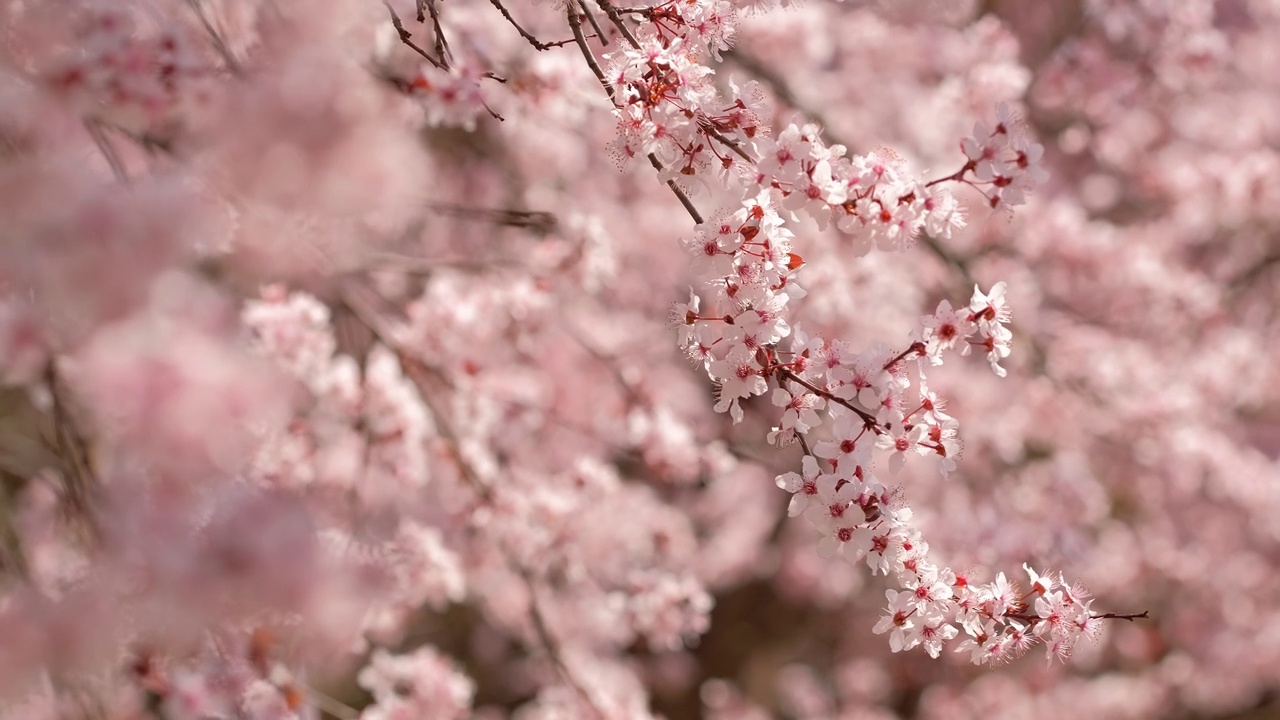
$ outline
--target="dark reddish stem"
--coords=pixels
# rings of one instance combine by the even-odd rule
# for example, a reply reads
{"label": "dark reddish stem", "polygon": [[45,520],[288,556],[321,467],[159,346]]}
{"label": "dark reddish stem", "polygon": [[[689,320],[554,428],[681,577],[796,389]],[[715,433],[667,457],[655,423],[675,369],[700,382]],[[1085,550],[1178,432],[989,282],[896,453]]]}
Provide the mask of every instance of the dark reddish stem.
{"label": "dark reddish stem", "polygon": [[865,425],[877,434],[881,432],[874,416],[849,402],[836,396],[829,392],[816,386],[801,378],[793,372],[785,368],[780,367],[776,370],[782,378],[796,383],[830,402],[838,404],[854,412],[863,420]]}

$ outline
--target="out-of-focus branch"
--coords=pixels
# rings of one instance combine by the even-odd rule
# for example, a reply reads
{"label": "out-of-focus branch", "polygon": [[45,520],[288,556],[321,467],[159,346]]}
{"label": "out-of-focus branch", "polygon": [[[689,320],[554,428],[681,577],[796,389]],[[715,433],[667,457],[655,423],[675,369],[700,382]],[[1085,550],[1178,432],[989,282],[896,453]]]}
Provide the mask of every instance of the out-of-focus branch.
{"label": "out-of-focus branch", "polygon": [[594,712],[597,718],[607,717],[584,686],[579,682],[564,660],[559,644],[550,631],[538,603],[536,583],[526,568],[519,568],[518,573],[525,582],[529,595],[531,623],[539,642],[562,678],[583,700]]}
{"label": "out-of-focus branch", "polygon": [[1280,264],[1280,250],[1264,256],[1231,279],[1226,284],[1229,292],[1233,297],[1238,295],[1254,283],[1268,271]]}
{"label": "out-of-focus branch", "polygon": [[[493,501],[493,491],[463,457],[459,438],[447,416],[433,401],[430,385],[435,384],[428,378],[436,372],[397,344],[388,322],[354,288],[348,287],[342,293],[342,301],[379,339],[396,353],[405,373],[413,382],[431,413],[442,438],[454,448],[455,461],[463,477],[486,503]],[[539,645],[566,684],[572,688],[594,712],[601,719],[606,715],[567,665],[558,641],[551,632],[538,602],[536,580],[530,570],[511,560],[512,570],[524,581],[529,597],[530,621]]]}
{"label": "out-of-focus branch", "polygon": [[732,48],[721,56],[726,60],[733,63],[768,86],[776,96],[788,105],[800,111],[808,118],[822,126],[825,130],[829,128],[829,124],[819,110],[808,106],[799,100],[786,81],[772,69],[753,56]]}
{"label": "out-of-focus branch", "polygon": [[129,179],[122,162],[114,147],[102,126],[96,119],[85,119],[84,124],[86,130],[105,159],[117,180],[127,183]]}
{"label": "out-of-focus branch", "polygon": [[90,458],[87,444],[80,433],[63,400],[55,364],[51,361],[45,370],[45,380],[50,394],[54,426],[54,443],[61,462],[61,475],[67,507],[92,537],[97,537],[100,532],[91,504],[92,495],[99,486]]}
{"label": "out-of-focus branch", "polygon": [[245,74],[243,68],[239,63],[221,35],[214,27],[204,12],[199,0],[187,0],[187,4],[198,18],[216,50],[223,59],[228,68],[235,76],[243,78]]}
{"label": "out-of-focus branch", "polygon": [[361,289],[352,284],[343,288],[340,296],[343,304],[354,313],[359,320],[366,325],[376,338],[396,354],[406,375],[414,384],[436,423],[440,435],[454,450],[455,460],[460,472],[469,485],[486,501],[492,498],[492,490],[462,457],[460,441],[447,416],[434,400],[430,375],[435,375],[434,371],[403,348],[396,338],[390,323],[368,301],[363,295]]}
{"label": "out-of-focus branch", "polygon": [[541,235],[546,235],[555,231],[558,226],[558,221],[554,214],[544,211],[529,211],[499,208],[485,208],[443,203],[428,203],[427,207],[431,210],[455,218],[480,222],[488,222],[498,225],[525,228]]}

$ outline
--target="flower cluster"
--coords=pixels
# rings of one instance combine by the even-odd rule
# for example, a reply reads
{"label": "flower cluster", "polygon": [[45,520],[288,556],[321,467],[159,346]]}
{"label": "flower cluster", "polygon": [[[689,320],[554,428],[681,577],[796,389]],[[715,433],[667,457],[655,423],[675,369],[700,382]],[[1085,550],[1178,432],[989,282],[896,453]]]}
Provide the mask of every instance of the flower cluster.
{"label": "flower cluster", "polygon": [[[997,118],[994,128],[980,122],[976,123],[972,135],[962,139],[961,147],[968,161],[959,173],[957,179],[981,190],[991,208],[1008,208],[1023,204],[1028,193],[1049,177],[1041,166],[1043,147],[1026,139],[1021,122],[1005,102],[997,106]],[[969,171],[973,171],[973,179],[963,177]]]}
{"label": "flower cluster", "polygon": [[[783,195],[783,208],[811,216],[824,228],[833,219],[840,230],[884,249],[903,249],[923,230],[944,239],[964,225],[964,213],[948,189],[937,183],[925,183],[911,175],[903,160],[891,151],[881,150],[869,155],[846,157],[847,149],[840,145],[827,146],[821,139],[818,126],[811,124],[799,126],[793,123],[775,138],[763,138],[756,141],[755,150],[760,159],[755,168],[754,183],[761,188],[776,188]],[[969,171],[967,167],[954,176],[958,180]]]}
{"label": "flower cluster", "polygon": [[184,102],[191,101],[201,77],[210,74],[209,64],[201,59],[197,51],[199,45],[178,28],[145,34],[136,29],[132,13],[114,7],[95,11],[80,19],[82,43],[78,55],[64,57],[47,72],[47,81],[55,90],[68,94],[84,114],[139,134],[158,131],[171,121]]}
{"label": "flower cluster", "polygon": [[726,102],[712,82],[713,70],[705,64],[708,55],[727,45],[729,16],[714,7],[725,3],[671,3],[651,9],[654,20],[632,47],[608,56],[612,64],[604,77],[613,95],[618,126],[613,152],[621,166],[632,158],[652,155],[664,168],[659,175],[663,180],[707,179],[708,174],[736,172],[746,156],[741,147],[761,130],[758,94],[750,87],[739,88],[731,83],[732,99]]}
{"label": "flower cluster", "polygon": [[[725,220],[705,224],[684,247],[713,309],[704,310],[698,292],[672,309],[684,353],[702,364],[718,390],[716,409],[742,421],[742,401],[768,392],[782,416],[768,437],[776,444],[800,443],[805,451],[802,472],[779,475],[777,485],[793,494],[788,514],[804,516],[820,534],[819,553],[826,558],[837,554],[896,580],[902,590],[887,590],[888,610],[875,632],[890,631],[890,647],[895,652],[921,645],[933,657],[963,629],[972,639],[961,644],[976,662],[995,662],[1043,639],[1053,655],[1065,655],[1082,634],[1093,634],[1097,622],[1078,590],[1049,594],[1056,581],[1032,573],[1035,616],[1027,614],[1029,596],[1015,596],[1002,573],[992,585],[975,588],[952,570],[934,565],[908,505],[873,473],[880,461],[896,474],[910,456],[935,457],[943,475],[953,470],[960,447],[957,420],[944,412],[944,401],[928,388],[924,367],[942,364],[945,351],[981,347],[997,375],[1006,375],[999,363],[1011,350],[1010,315],[1003,282],[984,293],[977,286],[967,307],[957,311],[944,299],[905,349],[874,348],[857,353],[842,341],[807,336],[789,323],[789,299],[805,296],[796,278],[803,265],[778,206],[824,219],[834,210],[845,213],[839,223],[881,244],[898,245],[927,225],[936,230],[958,224],[957,206],[950,194],[917,181],[904,185],[900,167],[872,156],[847,160],[842,147],[824,148],[812,126],[799,130],[793,124],[778,139],[758,142],[764,149],[757,176],[763,189]],[[950,181],[988,182],[1002,191],[1022,187],[1018,178],[1038,176],[1032,161],[1002,165],[996,160],[1009,120],[1005,107],[981,161],[970,160]],[[1011,192],[999,196],[1009,203],[1021,197]],[[810,441],[821,426],[825,440]]]}
{"label": "flower cluster", "polygon": [[396,720],[409,717],[462,718],[468,715],[475,690],[474,683],[454,668],[450,660],[429,647],[422,647],[410,654],[395,656],[383,650],[375,651],[368,666],[360,673],[358,680],[361,686],[373,694],[375,702],[361,714],[362,720]]}

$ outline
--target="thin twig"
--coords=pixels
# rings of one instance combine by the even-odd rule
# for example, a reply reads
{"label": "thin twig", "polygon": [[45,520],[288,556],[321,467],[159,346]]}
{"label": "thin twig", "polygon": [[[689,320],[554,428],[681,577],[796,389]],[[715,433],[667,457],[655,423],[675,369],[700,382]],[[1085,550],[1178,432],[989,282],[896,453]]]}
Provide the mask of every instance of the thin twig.
{"label": "thin twig", "polygon": [[85,128],[104,157],[117,180],[127,183],[129,179],[122,162],[99,121],[92,119],[85,119],[84,124]]}
{"label": "thin twig", "polygon": [[394,28],[395,28],[402,43],[403,43],[412,49],[438,69],[447,70],[447,66],[440,60],[436,58],[412,41],[412,35],[404,27],[399,17],[387,0],[383,0],[384,5],[390,14]]}
{"label": "thin twig", "polygon": [[[586,43],[581,26],[581,21],[571,5],[567,10],[568,21],[576,43],[588,65],[599,82],[616,104],[617,98],[615,89],[607,80]],[[678,187],[674,180],[668,179],[666,183],[692,218],[698,224],[702,224],[704,220],[685,192]],[[653,166],[660,173],[665,169],[654,153],[649,153],[648,158]]]}
{"label": "thin twig", "polygon": [[483,100],[481,100],[481,104],[491,117],[496,120],[500,122],[505,122],[505,118],[494,110]]}
{"label": "thin twig", "polygon": [[360,712],[346,704],[328,695],[311,688],[306,688],[305,693],[315,707],[322,712],[339,720],[355,720],[360,716]]}
{"label": "thin twig", "polygon": [[[690,215],[696,224],[701,224],[705,221],[685,192],[679,188],[673,179],[668,179],[666,183]],[[660,173],[665,169],[654,153],[649,153],[648,158],[655,169]]]}
{"label": "thin twig", "polygon": [[60,383],[54,363],[50,362],[45,371],[45,378],[52,402],[55,441],[60,458],[63,462],[63,482],[69,507],[94,538],[101,534],[90,504],[91,495],[99,486],[89,458],[88,448],[63,402],[59,388]]}
{"label": "thin twig", "polygon": [[510,25],[512,25],[521,36],[538,51],[545,51],[550,49],[551,45],[543,43],[521,26],[510,13],[501,0],[490,0],[491,4],[495,6]]}
{"label": "thin twig", "polygon": [[610,98],[616,102],[616,91],[608,81],[587,44],[581,28],[581,21],[573,7],[569,6],[567,10],[568,21],[575,41],[589,67]]}
{"label": "thin twig", "polygon": [[587,690],[577,679],[567,665],[557,642],[551,634],[538,604],[536,588],[532,577],[527,569],[518,567],[518,572],[526,584],[530,599],[530,616],[535,633],[552,663],[568,685],[581,696],[585,703],[601,718],[607,717]]}
{"label": "thin twig", "polygon": [[451,65],[451,53],[441,25],[436,0],[426,0],[426,4],[432,23],[435,36],[435,49],[446,69]]}
{"label": "thin twig", "polygon": [[382,343],[396,354],[405,374],[414,384],[420,396],[433,418],[441,438],[454,448],[456,464],[465,481],[486,501],[492,499],[492,489],[463,458],[460,440],[447,417],[434,399],[434,394],[431,390],[430,377],[438,375],[434,370],[405,350],[397,340],[393,329],[377,310],[356,293],[352,286],[346,286],[340,293],[341,300],[374,335]]}
{"label": "thin twig", "polygon": [[1149,611],[1142,611],[1144,612],[1131,614],[1111,613],[1093,614],[1089,616],[1094,619],[1115,619],[1126,620],[1132,622],[1138,619],[1149,619]]}
{"label": "thin twig", "polygon": [[199,0],[186,0],[188,4],[197,16],[217,51],[222,57],[229,70],[237,77],[244,78],[244,70],[220,34],[213,26],[201,7]]}
{"label": "thin twig", "polygon": [[881,431],[875,417],[866,411],[854,405],[849,401],[839,397],[828,391],[814,385],[793,372],[785,368],[779,368],[777,372],[784,379],[789,380],[798,384],[831,403],[838,404],[852,411],[862,419],[865,426],[872,429],[876,434],[880,434]]}
{"label": "thin twig", "polygon": [[601,47],[608,47],[610,43],[608,38],[594,16],[585,0],[579,0],[579,3],[588,22],[593,28],[595,35],[600,41]]}
{"label": "thin twig", "polygon": [[757,160],[742,150],[738,142],[724,135],[713,127],[707,126],[700,127],[704,133],[720,142],[748,163],[755,163]]}
{"label": "thin twig", "polygon": [[639,48],[640,44],[626,24],[624,20],[611,3],[606,0],[597,0],[597,5],[604,11],[611,21],[633,48]]}

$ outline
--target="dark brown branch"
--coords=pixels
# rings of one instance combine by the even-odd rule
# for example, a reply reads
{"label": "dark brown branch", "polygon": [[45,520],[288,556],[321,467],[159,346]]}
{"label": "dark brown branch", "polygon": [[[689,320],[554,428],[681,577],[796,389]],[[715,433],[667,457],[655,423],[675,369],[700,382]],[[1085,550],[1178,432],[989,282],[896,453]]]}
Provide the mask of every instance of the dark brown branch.
{"label": "dark brown branch", "polygon": [[540,235],[548,235],[558,228],[558,220],[554,214],[544,211],[535,211],[500,208],[490,208],[443,203],[428,202],[425,206],[429,210],[451,217],[513,227],[526,228]]}
{"label": "dark brown branch", "polygon": [[587,44],[581,28],[581,22],[576,11],[571,5],[567,10],[568,21],[575,41],[589,67],[610,98],[616,102],[616,91],[608,81]]}
{"label": "dark brown branch", "polygon": [[625,23],[625,21],[614,6],[607,0],[597,0],[597,5],[603,10],[610,20],[633,48],[639,48],[640,44],[636,38]]}
{"label": "dark brown branch", "polygon": [[882,432],[874,416],[862,409],[824,389],[820,388],[801,378],[793,372],[785,368],[779,368],[777,372],[780,377],[798,384],[829,402],[840,405],[850,410],[859,416],[867,427],[871,428],[877,435]]}
{"label": "dark brown branch", "polygon": [[495,6],[510,25],[512,25],[521,36],[524,39],[538,51],[545,51],[554,46],[542,42],[522,27],[513,17],[503,3],[499,0],[490,0],[491,4]]}
{"label": "dark brown branch", "polygon": [[610,44],[608,38],[587,5],[585,0],[578,0],[584,15],[587,19],[588,23],[592,26],[596,37],[599,38],[601,46],[606,48]]}
{"label": "dark brown branch", "polygon": [[401,42],[411,48],[435,67],[442,70],[447,70],[447,66],[440,60],[436,58],[412,41],[412,34],[405,29],[399,17],[389,3],[384,0],[384,5],[390,14],[393,25],[397,32]]}
{"label": "dark brown branch", "polygon": [[1089,618],[1096,619],[1115,619],[1124,620],[1132,622],[1138,619],[1149,619],[1149,611],[1142,611],[1144,612],[1129,614],[1113,613],[1091,614]]}
{"label": "dark brown branch", "polygon": [[708,125],[700,128],[709,136],[720,142],[748,163],[754,163],[757,161],[743,150],[742,150],[738,142],[724,135],[713,127]]}
{"label": "dark brown branch", "polygon": [[924,342],[916,341],[907,349],[885,363],[883,367],[884,370],[889,370],[898,363],[912,354],[921,355],[925,354],[926,348]]}
{"label": "dark brown branch", "polygon": [[445,68],[449,67],[451,63],[450,59],[451,55],[440,21],[436,0],[426,0],[426,6],[432,22],[435,39],[435,50]]}
{"label": "dark brown branch", "polygon": [[[680,189],[673,179],[668,179],[666,182],[668,186],[676,196],[686,210],[697,224],[702,224],[704,220],[684,191]],[[654,153],[649,153],[647,156],[654,168],[660,173],[665,169]]]}

